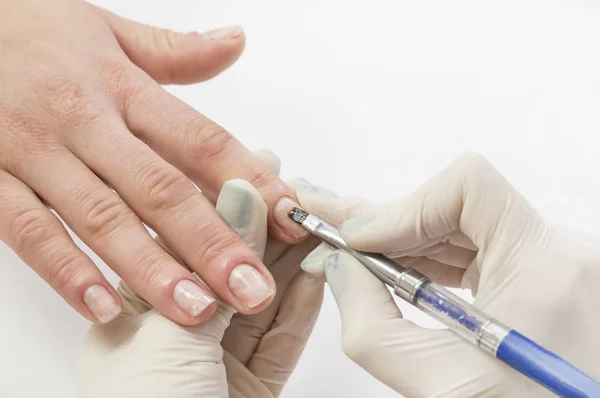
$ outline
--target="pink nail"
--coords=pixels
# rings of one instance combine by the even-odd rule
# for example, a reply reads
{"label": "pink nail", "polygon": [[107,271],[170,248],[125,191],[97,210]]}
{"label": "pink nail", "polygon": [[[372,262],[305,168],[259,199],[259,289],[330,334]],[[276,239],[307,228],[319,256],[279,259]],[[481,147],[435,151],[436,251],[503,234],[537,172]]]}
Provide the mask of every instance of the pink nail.
{"label": "pink nail", "polygon": [[97,284],[88,288],[84,294],[83,301],[99,322],[104,323],[110,322],[120,314],[121,308],[117,302],[104,286]]}
{"label": "pink nail", "polygon": [[301,206],[289,197],[285,197],[280,199],[277,203],[274,208],[273,214],[274,220],[282,229],[290,235],[297,239],[302,238],[308,235],[307,231],[299,225],[289,218],[289,213],[292,209],[296,207],[300,207]]}
{"label": "pink nail", "polygon": [[266,301],[275,294],[274,288],[268,283],[260,272],[250,265],[242,264],[233,269],[229,277],[228,284],[232,292],[243,306],[249,309],[255,308]]}
{"label": "pink nail", "polygon": [[187,313],[192,317],[195,317],[202,313],[207,307],[216,300],[195,283],[189,280],[181,280],[175,287],[173,294],[173,298],[178,307]]}
{"label": "pink nail", "polygon": [[220,40],[233,39],[239,37],[243,33],[243,29],[239,26],[231,26],[233,27],[228,27],[216,29],[205,33],[202,36],[211,40]]}

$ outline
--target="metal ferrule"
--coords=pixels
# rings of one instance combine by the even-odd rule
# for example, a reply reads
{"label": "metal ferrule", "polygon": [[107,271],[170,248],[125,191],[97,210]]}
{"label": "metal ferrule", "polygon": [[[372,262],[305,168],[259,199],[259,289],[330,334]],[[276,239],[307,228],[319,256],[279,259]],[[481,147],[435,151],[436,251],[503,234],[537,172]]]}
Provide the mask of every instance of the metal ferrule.
{"label": "metal ferrule", "polygon": [[419,289],[424,283],[429,281],[429,278],[417,271],[409,268],[404,270],[398,278],[394,287],[394,293],[403,299],[409,302],[414,304],[416,294]]}
{"label": "metal ferrule", "polygon": [[509,328],[499,322],[490,320],[481,328],[477,342],[477,345],[483,349],[486,352],[494,356],[496,356],[497,351],[500,344],[508,334],[510,332]]}

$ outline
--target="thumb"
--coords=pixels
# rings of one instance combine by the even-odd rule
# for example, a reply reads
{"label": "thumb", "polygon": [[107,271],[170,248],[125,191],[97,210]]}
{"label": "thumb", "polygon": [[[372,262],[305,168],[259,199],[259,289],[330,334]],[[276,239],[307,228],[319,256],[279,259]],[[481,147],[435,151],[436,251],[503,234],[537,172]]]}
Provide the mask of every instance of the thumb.
{"label": "thumb", "polygon": [[394,319],[400,319],[402,315],[386,286],[367,270],[352,256],[344,251],[338,250],[327,256],[324,261],[325,276],[340,312],[344,336],[343,341],[349,338],[353,340],[353,334],[364,332],[364,325],[372,322],[379,323]]}
{"label": "thumb", "polygon": [[[413,194],[403,200],[385,205],[346,222],[339,229],[347,243],[356,249],[365,251],[389,253],[416,248],[431,241],[443,242],[447,241],[458,246],[486,251],[488,247],[498,243],[501,247],[509,247],[523,240],[524,234],[532,234],[539,226],[539,217],[527,202],[485,159],[478,155],[469,154],[460,158],[452,165]],[[463,232],[457,235],[456,231]]]}
{"label": "thumb", "polygon": [[153,79],[162,84],[188,84],[207,80],[217,75],[229,67],[238,59],[242,52],[245,44],[245,36],[241,27],[228,27],[204,33],[180,33],[170,30],[153,27],[122,18],[104,9],[90,5],[96,13],[106,22],[113,32],[122,49],[133,63],[150,75]]}
{"label": "thumb", "polygon": [[506,375],[501,366],[448,330],[438,330],[426,329],[404,319],[386,287],[351,255],[339,250],[325,259],[325,269],[326,277],[340,311],[342,323],[342,341],[344,352],[355,362],[374,377],[404,396],[450,396],[454,397],[475,396],[485,391],[493,391]]}

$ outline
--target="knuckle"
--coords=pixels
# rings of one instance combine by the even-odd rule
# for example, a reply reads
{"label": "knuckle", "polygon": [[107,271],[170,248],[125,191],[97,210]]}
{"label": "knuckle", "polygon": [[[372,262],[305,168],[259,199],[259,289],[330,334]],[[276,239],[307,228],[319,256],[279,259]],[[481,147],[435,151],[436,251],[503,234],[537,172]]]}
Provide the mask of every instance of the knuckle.
{"label": "knuckle", "polygon": [[95,118],[97,114],[92,105],[90,94],[77,80],[70,75],[62,73],[47,73],[41,73],[39,78],[35,78],[30,81],[30,93],[43,110],[55,118],[60,120],[64,123],[75,124],[79,124],[91,118]]}
{"label": "knuckle", "polygon": [[13,245],[16,252],[21,253],[30,249],[39,247],[54,236],[53,229],[53,222],[49,219],[48,215],[44,210],[32,209],[28,209],[17,214],[11,226],[11,234],[13,241]]}
{"label": "knuckle", "polygon": [[133,215],[132,211],[128,208],[126,204],[115,195],[108,196],[95,196],[88,198],[83,207],[84,214],[83,223],[83,228],[88,234],[101,236],[110,234],[122,227]]}
{"label": "knuckle", "polygon": [[85,264],[86,260],[81,255],[75,254],[62,256],[51,265],[48,269],[46,278],[49,284],[56,290],[60,292],[65,289],[74,288],[78,285],[82,279],[81,277],[83,270],[82,264]]}
{"label": "knuckle", "polygon": [[125,106],[128,100],[135,98],[142,89],[143,84],[134,77],[134,74],[131,69],[131,66],[120,60],[109,59],[100,62],[99,72],[101,78],[105,85],[109,95],[113,98],[116,99],[121,106]]}
{"label": "knuckle", "polygon": [[474,152],[469,152],[460,156],[454,163],[453,168],[457,170],[462,175],[474,175],[488,172],[493,168],[490,163],[485,157],[478,153]]}
{"label": "knuckle", "polygon": [[205,266],[213,261],[224,253],[240,245],[240,240],[239,236],[232,232],[225,226],[217,225],[216,227],[213,223],[211,226],[203,231],[203,236],[207,238],[199,245],[199,254],[197,257],[200,265]]}
{"label": "knuckle", "polygon": [[145,253],[134,263],[138,264],[137,271],[135,278],[138,282],[154,290],[158,287],[165,285],[165,279],[163,276],[165,260],[152,253]]}
{"label": "knuckle", "polygon": [[246,180],[255,187],[261,188],[271,186],[269,185],[277,184],[279,180],[278,176],[276,175],[270,170],[266,168],[262,168],[257,171],[255,175]]}
{"label": "knuckle", "polygon": [[197,192],[192,183],[183,173],[164,167],[150,167],[143,173],[140,179],[143,189],[143,197],[146,198],[146,205],[150,211],[173,209],[180,206],[194,196]]}
{"label": "knuckle", "polygon": [[213,161],[228,150],[233,142],[233,136],[220,126],[208,120],[199,117],[194,119],[186,126],[185,133],[186,148],[192,159],[197,161],[208,162]]}
{"label": "knuckle", "polygon": [[152,27],[151,32],[154,47],[158,53],[162,53],[166,51],[176,51],[177,47],[178,39],[178,33],[170,29],[165,29],[154,27]]}

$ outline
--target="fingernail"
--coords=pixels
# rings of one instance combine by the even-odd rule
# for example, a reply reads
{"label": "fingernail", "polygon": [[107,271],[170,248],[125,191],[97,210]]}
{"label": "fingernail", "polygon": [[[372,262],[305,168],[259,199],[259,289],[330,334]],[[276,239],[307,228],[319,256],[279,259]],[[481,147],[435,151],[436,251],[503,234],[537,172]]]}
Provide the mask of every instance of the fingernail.
{"label": "fingernail", "polygon": [[192,317],[195,317],[202,313],[207,307],[216,300],[195,283],[189,280],[182,280],[174,287],[173,298],[178,307],[187,313]]}
{"label": "fingernail", "polygon": [[267,300],[275,294],[275,289],[268,283],[260,272],[250,265],[243,264],[236,267],[230,274],[228,284],[230,289],[242,305],[249,309],[255,308]]}
{"label": "fingernail", "polygon": [[362,214],[343,223],[339,228],[341,234],[344,235],[359,233],[361,229],[371,223],[376,218],[378,214],[378,210],[371,210]]}
{"label": "fingernail", "polygon": [[121,313],[121,308],[115,299],[104,286],[97,284],[88,288],[84,294],[83,299],[84,302],[99,322],[106,323],[117,317]]}
{"label": "fingernail", "polygon": [[213,40],[233,39],[239,37],[243,32],[243,28],[239,26],[233,26],[231,27],[226,27],[217,29],[204,33],[203,37]]}
{"label": "fingernail", "polygon": [[294,208],[298,208],[301,206],[289,197],[285,197],[280,199],[277,203],[274,208],[274,220],[279,226],[296,239],[304,237],[308,235],[307,231],[288,217],[290,212]]}

